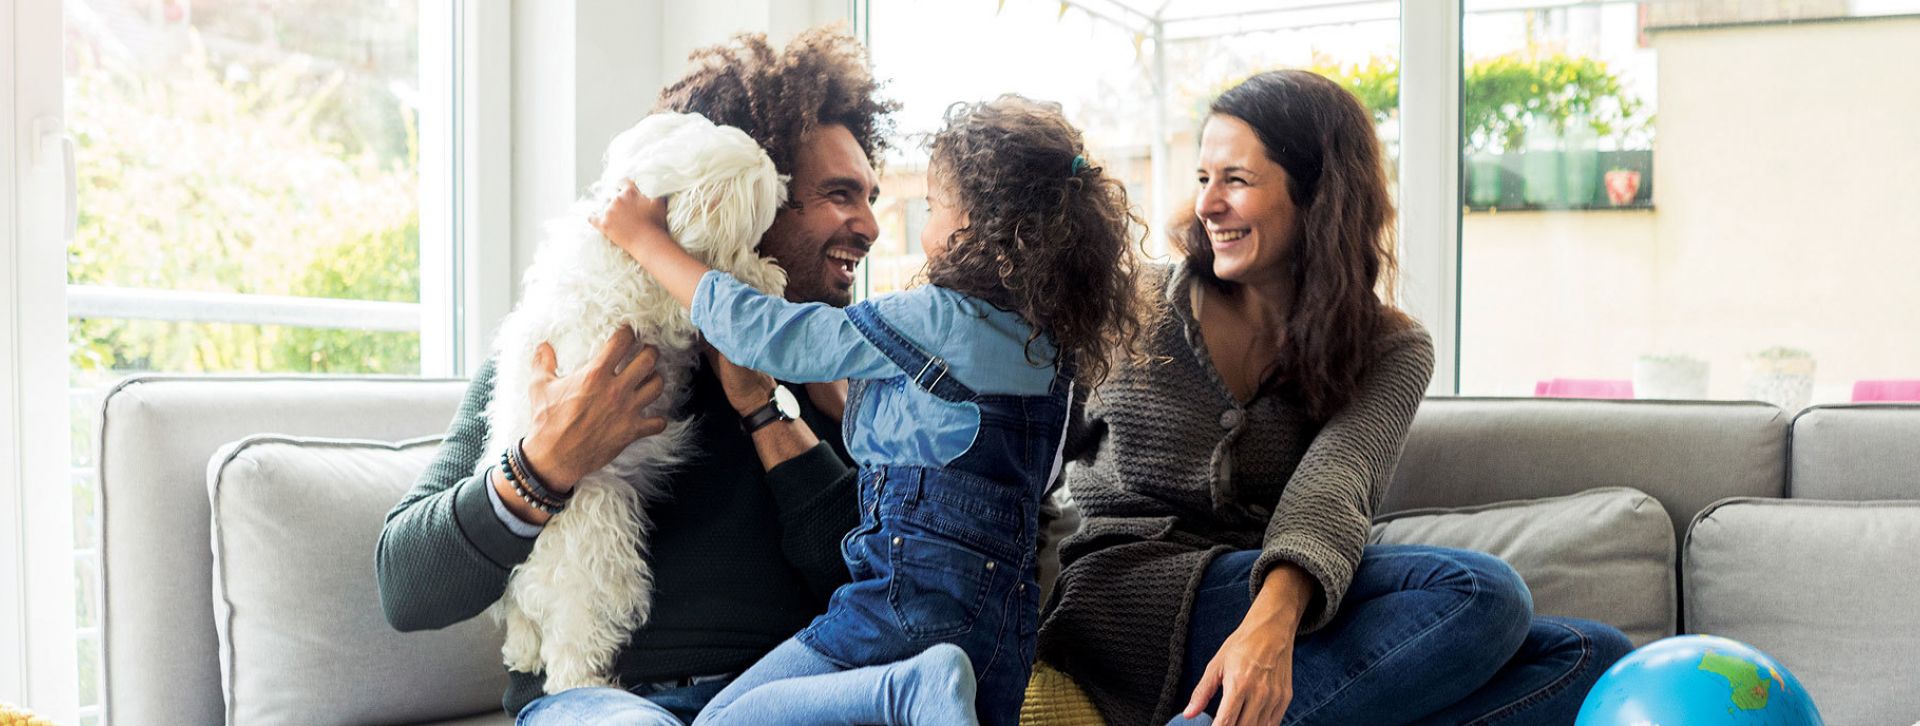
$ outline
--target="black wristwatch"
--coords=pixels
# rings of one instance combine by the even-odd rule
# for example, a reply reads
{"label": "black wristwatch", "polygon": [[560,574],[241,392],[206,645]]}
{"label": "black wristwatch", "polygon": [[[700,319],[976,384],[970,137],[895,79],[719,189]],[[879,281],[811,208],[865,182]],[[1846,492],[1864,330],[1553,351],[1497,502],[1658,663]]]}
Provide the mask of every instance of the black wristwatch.
{"label": "black wristwatch", "polygon": [[768,403],[741,417],[741,429],[749,435],[775,422],[793,421],[799,415],[798,404],[792,393],[784,386],[776,385]]}

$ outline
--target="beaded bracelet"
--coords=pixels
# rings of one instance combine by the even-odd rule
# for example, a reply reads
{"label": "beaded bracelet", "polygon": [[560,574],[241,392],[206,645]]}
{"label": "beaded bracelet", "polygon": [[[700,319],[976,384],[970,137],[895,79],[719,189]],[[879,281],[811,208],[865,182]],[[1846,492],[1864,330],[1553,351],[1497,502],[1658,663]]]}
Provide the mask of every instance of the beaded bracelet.
{"label": "beaded bracelet", "polygon": [[525,439],[523,438],[505,452],[516,472],[533,491],[549,500],[564,503],[570,500],[573,495],[572,489],[565,492],[557,491],[546,485],[532,470],[526,459],[523,447]]}
{"label": "beaded bracelet", "polygon": [[565,508],[566,503],[554,501],[543,497],[531,490],[516,472],[507,453],[503,452],[500,467],[503,475],[509,482],[517,496],[534,508],[550,515],[557,514]]}

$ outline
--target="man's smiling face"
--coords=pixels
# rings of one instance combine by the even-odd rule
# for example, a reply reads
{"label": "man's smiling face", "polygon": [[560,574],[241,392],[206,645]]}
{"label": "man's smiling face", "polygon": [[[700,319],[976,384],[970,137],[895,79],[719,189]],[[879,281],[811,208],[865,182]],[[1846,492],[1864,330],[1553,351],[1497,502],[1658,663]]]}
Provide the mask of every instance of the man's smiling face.
{"label": "man's smiling face", "polygon": [[853,134],[843,125],[825,125],[809,133],[796,148],[791,184],[792,200],[780,210],[761,241],[760,252],[773,257],[788,275],[785,297],[793,302],[822,302],[841,307],[851,303],[855,267],[870,249],[878,233],[872,205],[879,193],[877,175]]}

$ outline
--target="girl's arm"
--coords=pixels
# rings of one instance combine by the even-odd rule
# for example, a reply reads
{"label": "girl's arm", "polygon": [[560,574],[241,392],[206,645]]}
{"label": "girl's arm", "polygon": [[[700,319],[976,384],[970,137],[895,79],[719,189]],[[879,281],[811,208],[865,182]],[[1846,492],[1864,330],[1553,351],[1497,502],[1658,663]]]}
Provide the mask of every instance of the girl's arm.
{"label": "girl's arm", "polygon": [[791,382],[806,383],[844,379],[887,378],[899,371],[855,329],[842,310],[820,303],[799,304],[759,292],[724,273],[717,273],[682,249],[665,228],[667,202],[643,196],[629,180],[603,213],[589,221],[612,242],[621,248],[692,312],[693,321],[710,344],[733,363]]}
{"label": "girl's arm", "polygon": [[631,180],[623,180],[621,191],[601,214],[588,220],[612,242],[626,252],[663,285],[672,296],[684,306],[691,307],[700,278],[712,269],[693,257],[673,240],[667,228],[667,202],[663,199],[654,199],[641,194]]}

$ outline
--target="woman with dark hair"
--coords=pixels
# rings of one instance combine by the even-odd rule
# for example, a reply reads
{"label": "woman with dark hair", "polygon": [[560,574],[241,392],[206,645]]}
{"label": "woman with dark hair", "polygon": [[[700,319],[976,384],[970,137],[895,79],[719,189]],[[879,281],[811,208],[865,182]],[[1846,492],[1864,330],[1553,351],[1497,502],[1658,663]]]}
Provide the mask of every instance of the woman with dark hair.
{"label": "woman with dark hair", "polygon": [[1155,279],[1157,309],[1141,341],[1147,359],[1120,363],[1089,401],[1070,447],[1069,489],[1086,521],[1061,547],[1063,569],[1041,637],[1041,657],[1074,677],[1111,724],[1147,724],[1208,711],[1222,726],[1268,724],[1509,723],[1571,723],[1588,686],[1631,646],[1617,630],[1596,622],[1533,616],[1530,593],[1510,566],[1486,554],[1433,547],[1366,545],[1371,523],[1433,369],[1429,334],[1394,305],[1394,209],[1373,124],[1356,98],[1326,78],[1298,70],[1258,74],[1214,100],[1203,130],[1193,217],[1178,229],[1187,256]]}

